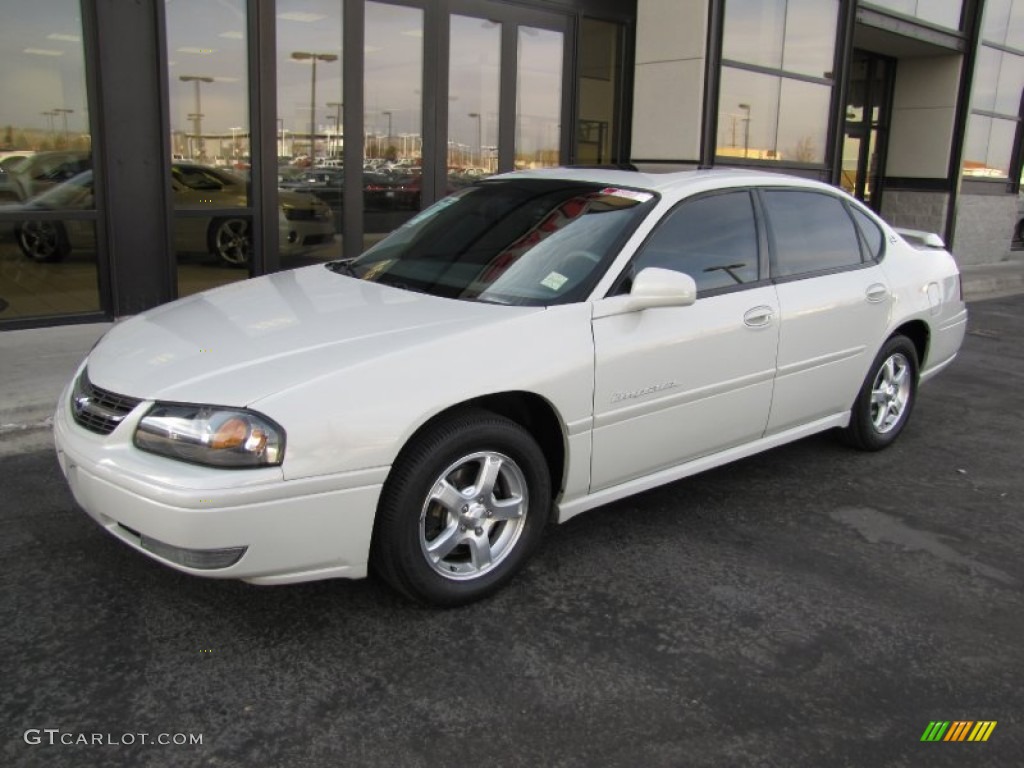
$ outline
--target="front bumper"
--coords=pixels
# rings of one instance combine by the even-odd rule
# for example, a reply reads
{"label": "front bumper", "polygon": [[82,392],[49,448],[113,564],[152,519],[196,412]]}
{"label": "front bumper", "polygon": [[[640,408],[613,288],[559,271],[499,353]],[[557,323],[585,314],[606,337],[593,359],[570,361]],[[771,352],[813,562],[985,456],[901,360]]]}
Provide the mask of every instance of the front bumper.
{"label": "front bumper", "polygon": [[240,579],[257,584],[281,584],[337,577],[358,578],[365,577],[375,509],[387,467],[295,480],[284,480],[280,468],[225,470],[192,465],[139,451],[130,442],[136,425],[151,403],[143,402],[108,437],[92,433],[73,423],[67,390],[62,394],[54,418],[54,437],[59,463],[77,503],[108,532],[146,555],[180,571],[207,577]]}

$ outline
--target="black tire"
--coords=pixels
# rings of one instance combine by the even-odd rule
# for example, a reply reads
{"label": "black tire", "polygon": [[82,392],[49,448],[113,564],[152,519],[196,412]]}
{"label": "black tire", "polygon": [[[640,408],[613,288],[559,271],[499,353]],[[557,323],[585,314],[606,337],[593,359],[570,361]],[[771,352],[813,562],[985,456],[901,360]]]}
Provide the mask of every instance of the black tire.
{"label": "black tire", "polygon": [[905,427],[910,417],[916,399],[919,371],[918,355],[914,344],[906,337],[898,334],[889,338],[875,358],[853,406],[849,425],[842,433],[846,442],[862,450],[869,451],[882,450],[893,443]]}
{"label": "black tire", "polygon": [[24,221],[17,226],[16,238],[19,246],[25,256],[39,263],[49,263],[62,261],[70,252],[71,248],[64,225],[58,221]]}
{"label": "black tire", "polygon": [[1015,237],[1018,242],[1024,242],[1024,219],[1019,220],[1015,230]]}
{"label": "black tire", "polygon": [[[517,423],[484,410],[467,410],[433,426],[416,437],[400,453],[385,484],[379,502],[370,561],[376,573],[397,590],[415,600],[443,607],[462,606],[490,595],[506,584],[525,563],[541,539],[551,506],[551,483],[544,455],[531,435]],[[432,557],[427,548],[439,546],[438,557]],[[477,495],[478,486],[494,492]]]}
{"label": "black tire", "polygon": [[217,258],[222,262],[233,267],[247,267],[251,259],[252,239],[249,219],[242,217],[217,218],[211,222],[207,236],[208,246],[210,254]]}

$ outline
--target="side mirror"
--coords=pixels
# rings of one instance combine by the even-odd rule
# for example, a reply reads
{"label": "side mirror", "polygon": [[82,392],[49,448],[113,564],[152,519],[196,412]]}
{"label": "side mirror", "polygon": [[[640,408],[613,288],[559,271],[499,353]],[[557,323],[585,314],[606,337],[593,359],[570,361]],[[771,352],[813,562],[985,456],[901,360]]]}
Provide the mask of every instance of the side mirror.
{"label": "side mirror", "polygon": [[634,279],[629,295],[612,297],[599,303],[595,310],[595,317],[599,317],[637,312],[658,307],[682,307],[691,305],[696,301],[697,287],[693,278],[689,275],[668,269],[651,267],[643,269]]}

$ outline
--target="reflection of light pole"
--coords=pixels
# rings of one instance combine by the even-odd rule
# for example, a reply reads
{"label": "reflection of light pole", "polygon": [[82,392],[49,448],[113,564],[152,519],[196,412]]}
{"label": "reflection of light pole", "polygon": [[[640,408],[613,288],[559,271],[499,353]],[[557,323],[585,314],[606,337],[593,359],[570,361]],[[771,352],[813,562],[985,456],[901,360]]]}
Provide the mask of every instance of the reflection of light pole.
{"label": "reflection of light pole", "polygon": [[284,156],[283,145],[284,119],[279,117],[276,119],[278,131],[278,157]]}
{"label": "reflection of light pole", "polygon": [[384,110],[381,114],[386,115],[388,119],[388,127],[386,145],[384,152],[386,154],[391,145],[392,125],[392,121],[393,115],[392,111],[388,110]]}
{"label": "reflection of light pole", "polygon": [[75,110],[64,108],[55,108],[51,111],[56,114],[61,114],[63,121],[63,130],[65,145],[65,147],[69,146],[67,115],[72,114]]}
{"label": "reflection of light pole", "polygon": [[327,102],[326,106],[329,108],[333,108],[336,110],[335,119],[335,154],[337,154],[340,147],[340,135],[342,128],[342,112],[343,102]]}
{"label": "reflection of light pole", "polygon": [[243,130],[241,126],[236,126],[229,128],[232,132],[232,156],[237,159],[238,153],[237,134],[235,133],[239,130]]}
{"label": "reflection of light pole", "polygon": [[477,166],[481,168],[483,164],[482,155],[482,114],[475,112],[468,113],[468,117],[475,118],[478,124],[477,127]]}
{"label": "reflection of light pole", "polygon": [[214,78],[207,76],[183,75],[178,78],[183,82],[194,82],[195,86],[194,93],[195,109],[193,113],[187,116],[193,120],[194,133],[196,138],[196,144],[200,157],[205,157],[205,150],[202,138],[202,119],[200,89],[200,83],[210,83],[214,82]]}
{"label": "reflection of light pole", "polygon": [[749,150],[749,140],[750,116],[751,108],[749,104],[741,103],[737,106],[746,112],[746,116],[742,118],[744,122],[744,157],[747,158]]}
{"label": "reflection of light pole", "polygon": [[53,119],[58,113],[54,110],[46,111],[40,113],[48,118],[48,131],[52,140],[53,137],[54,129],[54,124]]}
{"label": "reflection of light pole", "polygon": [[332,62],[338,59],[337,54],[323,53],[318,53],[302,51],[295,51],[291,53],[291,59],[299,61],[306,60],[310,60],[312,65],[311,78],[311,96],[310,107],[311,111],[310,120],[310,156],[311,160],[315,160],[315,122],[316,66],[316,61]]}

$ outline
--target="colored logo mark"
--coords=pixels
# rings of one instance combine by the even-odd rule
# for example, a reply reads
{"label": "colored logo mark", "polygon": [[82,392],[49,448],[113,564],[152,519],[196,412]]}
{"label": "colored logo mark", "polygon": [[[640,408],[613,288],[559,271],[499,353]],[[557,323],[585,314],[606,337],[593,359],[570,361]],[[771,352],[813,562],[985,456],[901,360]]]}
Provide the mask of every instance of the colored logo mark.
{"label": "colored logo mark", "polygon": [[998,721],[931,721],[919,740],[933,742],[938,741],[961,742],[965,741],[978,742],[988,741]]}

